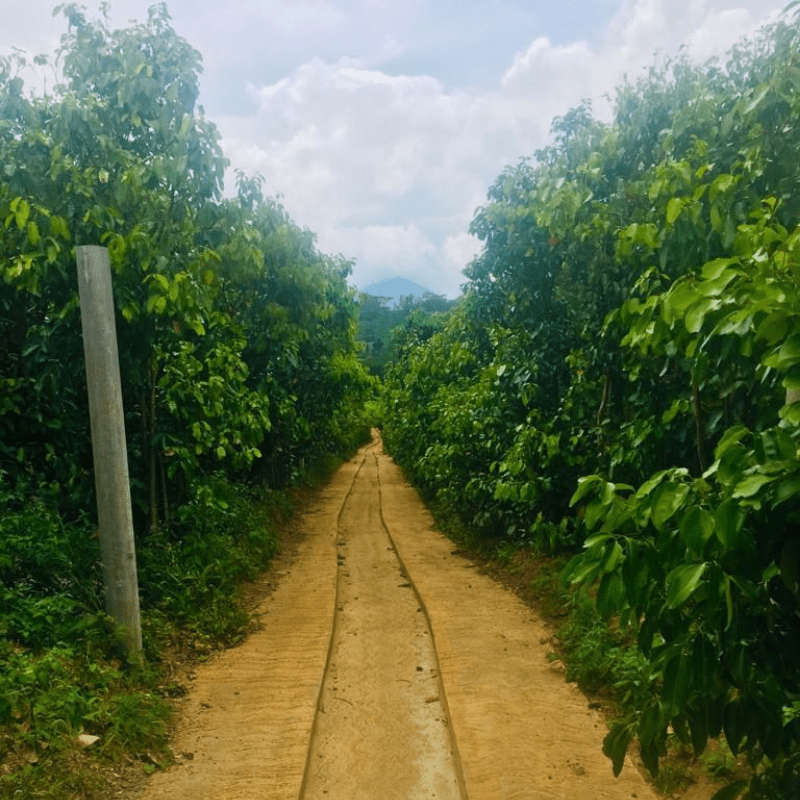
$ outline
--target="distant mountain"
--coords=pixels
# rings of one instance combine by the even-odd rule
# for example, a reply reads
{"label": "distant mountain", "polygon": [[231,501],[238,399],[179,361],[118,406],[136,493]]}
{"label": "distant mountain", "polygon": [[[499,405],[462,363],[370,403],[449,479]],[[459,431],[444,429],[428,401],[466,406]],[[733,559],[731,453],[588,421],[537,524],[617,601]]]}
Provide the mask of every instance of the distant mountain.
{"label": "distant mountain", "polygon": [[397,277],[368,285],[362,291],[373,296],[392,297],[392,305],[397,306],[401,296],[405,296],[412,295],[416,297],[420,297],[430,290],[410,280]]}

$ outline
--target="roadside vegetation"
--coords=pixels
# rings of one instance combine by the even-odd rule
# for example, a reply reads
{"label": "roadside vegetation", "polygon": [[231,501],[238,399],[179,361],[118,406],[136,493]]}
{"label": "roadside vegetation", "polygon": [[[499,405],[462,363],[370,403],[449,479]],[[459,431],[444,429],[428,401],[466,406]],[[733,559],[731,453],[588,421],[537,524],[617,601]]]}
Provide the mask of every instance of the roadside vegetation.
{"label": "roadside vegetation", "polygon": [[430,315],[443,315],[458,304],[458,300],[448,300],[443,296],[427,292],[420,297],[409,295],[402,295],[396,305],[391,304],[392,298],[359,293],[359,317],[358,340],[363,346],[362,359],[369,372],[379,378],[383,378],[387,365],[396,360],[396,330],[403,327],[411,318]]}
{"label": "roadside vegetation", "polygon": [[[58,8],[66,27],[57,64],[27,64],[22,54],[0,59],[0,594],[0,796],[33,798],[102,797],[108,772],[134,760],[141,772],[167,760],[168,698],[180,691],[165,668],[166,651],[200,657],[242,638],[251,622],[237,588],[266,567],[277,548],[277,528],[292,511],[291,489],[352,452],[370,432],[363,408],[376,386],[358,358],[356,296],[346,283],[352,263],[317,251],[312,233],[297,226],[277,199],[263,196],[261,178],[238,174],[236,198],[221,194],[226,162],[216,129],[197,104],[201,56],[172,30],[165,4],[152,6],[147,21],[114,31],[71,4]],[[128,664],[103,602],[75,255],[79,244],[101,244],[109,249],[113,275],[146,657],[144,666]],[[21,77],[33,65],[44,76],[45,90],[29,90]]]}
{"label": "roadside vegetation", "polygon": [[588,680],[592,658],[614,660],[621,710],[604,743],[615,772],[633,745],[654,775],[674,740],[700,758],[722,736],[731,754],[750,763],[749,775],[720,789],[716,800],[794,797],[800,795],[800,548],[796,534],[800,520],[800,296],[800,173],[796,153],[800,144],[800,29],[794,2],[781,20],[733,48],[725,59],[697,66],[685,54],[661,60],[640,77],[616,87],[613,122],[599,122],[586,102],[553,122],[551,145],[503,170],[470,227],[485,246],[467,270],[466,297],[449,315],[412,318],[397,341],[397,359],[386,371],[382,434],[388,449],[440,514],[472,532],[487,548],[514,546],[567,557],[561,578],[575,598],[574,620],[597,620],[575,637],[577,677]]}

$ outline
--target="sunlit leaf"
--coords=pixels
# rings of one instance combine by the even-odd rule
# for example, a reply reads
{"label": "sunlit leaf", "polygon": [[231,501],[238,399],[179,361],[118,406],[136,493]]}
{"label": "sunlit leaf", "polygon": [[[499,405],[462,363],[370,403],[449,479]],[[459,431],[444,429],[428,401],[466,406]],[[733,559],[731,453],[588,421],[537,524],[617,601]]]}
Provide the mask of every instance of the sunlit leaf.
{"label": "sunlit leaf", "polygon": [[738,498],[753,497],[765,485],[773,481],[776,478],[761,474],[754,474],[746,477],[737,483],[732,494],[732,498]]}
{"label": "sunlit leaf", "polygon": [[687,601],[698,588],[707,569],[706,563],[690,564],[677,567],[666,577],[666,588],[667,592],[666,601],[669,608],[677,608]]}
{"label": "sunlit leaf", "polygon": [[682,505],[689,492],[689,487],[685,484],[663,483],[654,491],[651,503],[652,522],[658,530],[662,529],[667,521],[675,514]]}

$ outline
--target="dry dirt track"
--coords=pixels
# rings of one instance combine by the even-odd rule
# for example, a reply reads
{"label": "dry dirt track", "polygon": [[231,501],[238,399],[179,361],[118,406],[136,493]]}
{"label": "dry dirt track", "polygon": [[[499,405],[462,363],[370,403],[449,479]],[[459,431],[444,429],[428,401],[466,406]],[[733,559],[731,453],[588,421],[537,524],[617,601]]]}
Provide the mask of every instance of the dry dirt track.
{"label": "dry dirt track", "polygon": [[174,743],[179,764],[152,777],[141,800],[393,800],[593,800],[652,799],[654,795],[631,764],[615,780],[600,747],[606,727],[581,694],[550,669],[543,644],[546,633],[533,614],[510,593],[452,554],[452,543],[433,530],[430,515],[376,440],[339,471],[303,522],[305,538],[291,571],[261,608],[263,629],[198,672]]}

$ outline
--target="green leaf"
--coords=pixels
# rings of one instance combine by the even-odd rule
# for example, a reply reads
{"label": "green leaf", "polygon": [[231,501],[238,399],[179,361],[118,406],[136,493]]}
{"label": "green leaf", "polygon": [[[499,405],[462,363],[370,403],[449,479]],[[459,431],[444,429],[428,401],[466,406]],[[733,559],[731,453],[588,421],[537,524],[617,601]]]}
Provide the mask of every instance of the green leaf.
{"label": "green leaf", "polygon": [[749,785],[749,781],[745,780],[738,780],[724,787],[716,792],[711,798],[711,800],[736,800]]}
{"label": "green leaf", "polygon": [[588,553],[582,553],[577,555],[567,564],[560,577],[563,585],[582,583],[590,584],[597,576],[600,570],[600,563],[596,558],[592,558]]}
{"label": "green leaf", "polygon": [[673,197],[667,202],[666,219],[668,224],[672,225],[680,215],[686,201],[684,198],[679,198]]}
{"label": "green leaf", "polygon": [[584,553],[578,553],[570,559],[561,571],[559,575],[559,582],[562,587],[567,587],[572,581],[572,576],[583,563]]}
{"label": "green leaf", "polygon": [[713,534],[714,530],[714,517],[706,510],[696,505],[687,510],[681,521],[680,530],[680,536],[687,546],[697,554],[701,554],[706,544]]}
{"label": "green leaf", "polygon": [[640,500],[647,496],[651,492],[660,484],[663,478],[667,473],[667,471],[660,471],[651,476],[646,482],[642,484],[634,495],[635,499]]}
{"label": "green leaf", "polygon": [[785,371],[800,361],[800,334],[795,334],[788,339],[775,351],[763,360],[765,366],[773,367],[781,371]]}
{"label": "green leaf", "polygon": [[663,676],[662,697],[668,713],[677,714],[681,711],[686,700],[692,673],[690,660],[684,652],[679,652],[668,662],[664,670]]}
{"label": "green leaf", "polygon": [[737,483],[731,498],[752,497],[765,485],[776,479],[759,473],[747,477]]}
{"label": "green leaf", "polygon": [[658,767],[658,745],[665,735],[666,722],[660,703],[654,703],[645,709],[639,718],[638,732],[641,748],[641,755],[645,764],[652,774],[656,774]]}
{"label": "green leaf", "polygon": [[27,225],[27,237],[29,242],[31,246],[35,247],[39,244],[40,240],[40,235],[38,227],[34,221],[30,221]]}
{"label": "green leaf", "polygon": [[733,264],[737,263],[736,259],[721,258],[710,261],[703,266],[702,273],[704,279],[708,281],[715,280],[724,274],[727,268]]}
{"label": "green leaf", "polygon": [[604,483],[603,479],[597,475],[590,476],[579,478],[578,483],[578,488],[574,493],[569,504],[571,508],[573,506],[582,498],[596,485]]}
{"label": "green leaf", "polygon": [[667,298],[670,305],[677,315],[682,316],[689,307],[700,298],[694,286],[685,281],[680,281],[675,283],[668,293]]}
{"label": "green leaf", "polygon": [[603,743],[603,752],[612,762],[613,776],[618,777],[623,767],[628,747],[633,736],[633,730],[627,725],[615,725],[605,737]]}
{"label": "green leaf", "polygon": [[776,485],[774,495],[776,505],[786,501],[800,493],[800,476],[787,479],[782,481]]}
{"label": "green leaf", "polygon": [[723,728],[727,742],[734,755],[738,755],[740,746],[748,733],[748,729],[755,721],[748,712],[752,710],[741,696],[726,704],[724,709]]}
{"label": "green leaf", "polygon": [[623,553],[622,547],[617,541],[607,543],[601,564],[601,568],[604,573],[609,573],[614,571],[622,559]]}
{"label": "green leaf", "polygon": [[626,598],[630,605],[636,607],[641,605],[643,596],[649,585],[649,572],[647,559],[642,556],[641,549],[636,547],[631,541],[628,546],[628,552],[621,569]]}
{"label": "green leaf", "polygon": [[698,333],[702,328],[705,317],[709,310],[719,306],[719,301],[712,298],[703,298],[696,302],[688,309],[684,318],[684,323],[686,328],[689,333]]}
{"label": "green leaf", "polygon": [[653,494],[651,505],[652,520],[655,527],[660,531],[668,520],[675,514],[682,505],[690,491],[687,485],[668,482],[660,485]]}
{"label": "green leaf", "polygon": [[752,461],[752,452],[738,443],[727,447],[721,455],[717,469],[717,480],[723,485],[728,486],[735,483],[740,480],[744,471],[749,467]]}
{"label": "green leaf", "polygon": [[743,112],[746,115],[754,111],[763,101],[771,89],[770,83],[765,83],[754,88],[750,97],[744,105]]}
{"label": "green leaf", "polygon": [[25,227],[28,221],[30,213],[30,204],[23,198],[16,198],[10,202],[10,207],[14,214],[16,224],[19,230],[23,230]]}
{"label": "green leaf", "polygon": [[781,383],[784,388],[788,390],[800,390],[800,362],[790,367],[782,379]]}
{"label": "green leaf", "polygon": [[730,498],[722,502],[715,513],[715,533],[720,542],[727,548],[732,549],[738,545],[744,525],[747,513],[747,509],[734,499]]}
{"label": "green leaf", "polygon": [[54,215],[50,219],[50,231],[53,237],[58,237],[69,241],[70,237],[69,228],[66,220],[61,217]]}
{"label": "green leaf", "polygon": [[702,711],[698,713],[693,710],[687,715],[690,734],[695,756],[699,756],[706,747],[708,740],[708,730],[704,713]]}
{"label": "green leaf", "polygon": [[789,329],[789,321],[786,313],[778,311],[767,315],[759,325],[756,331],[756,338],[765,340],[768,345],[773,345],[785,337]]}
{"label": "green leaf", "polygon": [[739,336],[744,336],[750,331],[753,318],[753,311],[749,308],[737,309],[723,316],[716,325],[711,335],[716,336],[734,335]]}
{"label": "green leaf", "polygon": [[726,604],[726,609],[727,617],[725,631],[729,630],[734,618],[735,612],[732,595],[731,582],[729,577],[725,575],[724,582],[724,592]]}
{"label": "green leaf", "polygon": [[723,435],[715,450],[715,458],[720,459],[727,449],[738,443],[743,438],[750,433],[749,429],[738,424],[727,429]]}
{"label": "green leaf", "polygon": [[624,597],[624,586],[620,574],[616,572],[611,572],[603,575],[599,585],[596,602],[597,608],[601,615],[607,618],[620,610],[620,604]]}
{"label": "green leaf", "polygon": [[761,431],[756,441],[758,461],[762,464],[771,461],[791,460],[797,458],[797,448],[791,436],[786,430],[778,428]]}
{"label": "green leaf", "polygon": [[601,533],[590,536],[586,539],[583,546],[587,550],[595,549],[595,554],[600,552],[601,547],[613,539],[612,535],[607,533]]}
{"label": "green leaf", "polygon": [[779,415],[781,420],[792,426],[800,426],[800,402],[795,402],[783,406],[779,411]]}
{"label": "green leaf", "polygon": [[666,579],[666,588],[667,592],[666,601],[669,608],[676,609],[688,600],[698,588],[707,569],[707,563],[681,565],[671,571]]}

